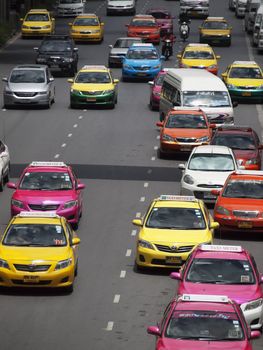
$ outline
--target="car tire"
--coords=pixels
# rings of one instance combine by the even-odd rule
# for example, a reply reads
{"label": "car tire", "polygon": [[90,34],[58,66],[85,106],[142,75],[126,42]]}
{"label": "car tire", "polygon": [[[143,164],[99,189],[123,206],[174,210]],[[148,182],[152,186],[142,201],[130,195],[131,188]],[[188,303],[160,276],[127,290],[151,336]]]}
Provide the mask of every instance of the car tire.
{"label": "car tire", "polygon": [[5,176],[4,177],[4,181],[5,183],[9,182],[10,176],[10,163],[9,163],[7,172]]}
{"label": "car tire", "polygon": [[4,178],[3,174],[1,174],[0,183],[0,192],[3,192],[4,188]]}
{"label": "car tire", "polygon": [[74,289],[74,287],[73,282],[72,284],[66,287],[64,287],[64,290],[66,294],[70,294],[73,293]]}
{"label": "car tire", "polygon": [[162,151],[160,150],[162,149],[158,148],[157,153],[157,157],[160,159],[165,159],[166,158],[166,154]]}
{"label": "car tire", "polygon": [[135,260],[134,267],[135,272],[140,273],[144,272],[146,269],[146,267],[141,266],[137,264],[137,263]]}
{"label": "car tire", "polygon": [[114,63],[113,65],[109,60],[108,62],[108,66],[109,68],[113,68],[114,67]]}
{"label": "car tire", "polygon": [[72,109],[76,109],[77,107],[77,105],[75,103],[71,102],[70,103],[70,108]]}
{"label": "car tire", "polygon": [[77,260],[76,266],[74,272],[74,276],[77,277],[78,275],[78,262]]}

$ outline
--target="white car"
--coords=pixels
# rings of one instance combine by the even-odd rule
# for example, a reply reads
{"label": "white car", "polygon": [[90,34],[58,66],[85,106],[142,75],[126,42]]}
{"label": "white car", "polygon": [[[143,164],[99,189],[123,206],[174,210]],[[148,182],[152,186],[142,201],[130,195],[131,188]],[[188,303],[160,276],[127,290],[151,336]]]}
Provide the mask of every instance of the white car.
{"label": "white car", "polygon": [[71,17],[83,14],[86,0],[57,0],[56,5],[56,15],[59,17]]}
{"label": "white car", "polygon": [[107,5],[106,9],[107,15],[116,14],[130,14],[135,15],[136,11],[136,4],[135,0],[107,0]]}
{"label": "white car", "polygon": [[234,155],[231,149],[225,146],[211,145],[206,145],[204,146],[199,146],[193,149],[190,155],[188,162],[186,164],[179,164],[179,169],[183,169],[180,194],[183,195],[193,195],[197,198],[209,203],[215,203],[216,197],[211,194],[211,190],[216,189],[220,190],[223,186],[229,174],[239,169]]}
{"label": "white car", "polygon": [[1,140],[0,143],[0,192],[2,192],[4,187],[4,183],[8,182],[9,181],[10,165],[10,157],[8,148]]}

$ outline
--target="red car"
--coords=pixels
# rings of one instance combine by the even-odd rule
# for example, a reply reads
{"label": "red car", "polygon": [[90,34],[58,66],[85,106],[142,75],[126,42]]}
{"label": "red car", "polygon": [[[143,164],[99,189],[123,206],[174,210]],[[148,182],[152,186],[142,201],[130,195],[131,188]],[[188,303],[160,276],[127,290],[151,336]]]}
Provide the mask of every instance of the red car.
{"label": "red car", "polygon": [[161,90],[164,78],[168,70],[169,69],[163,68],[158,74],[153,81],[149,81],[148,83],[151,87],[150,97],[150,101],[149,105],[152,111],[153,110],[159,110],[160,98]]}
{"label": "red car", "polygon": [[6,185],[10,188],[15,190],[12,196],[11,203],[11,215],[13,216],[18,214],[22,211],[52,211],[61,216],[63,216],[72,224],[76,227],[82,214],[82,199],[81,190],[85,188],[85,185],[79,182],[71,167],[62,162],[33,162],[24,169],[17,184],[10,182]]}
{"label": "red car", "polygon": [[236,303],[230,300],[227,296],[207,295],[203,294],[185,294],[170,302],[164,312],[163,318],[158,326],[147,327],[147,333],[157,336],[156,343],[156,350],[169,350],[173,349],[180,350],[205,350],[209,349],[214,350],[252,350],[251,339],[259,338],[261,334],[259,330],[250,331],[240,308]]}
{"label": "red car", "polygon": [[261,170],[261,163],[262,149],[263,147],[257,134],[251,127],[245,126],[241,126],[228,125],[222,126],[217,129],[211,141],[211,144],[216,145],[222,145],[230,147],[233,151],[238,164],[248,170]]}
{"label": "red car", "polygon": [[130,24],[125,26],[129,27],[128,28],[127,35],[129,37],[138,37],[142,38],[144,42],[149,42],[155,44],[159,44],[160,42],[160,28],[154,17],[150,15],[137,15],[135,16],[134,16]]}
{"label": "red car", "polygon": [[161,8],[151,8],[153,9],[148,9],[146,13],[153,16],[156,20],[158,24],[160,27],[160,32],[161,36],[162,36],[173,33],[173,18],[171,14],[167,9]]}

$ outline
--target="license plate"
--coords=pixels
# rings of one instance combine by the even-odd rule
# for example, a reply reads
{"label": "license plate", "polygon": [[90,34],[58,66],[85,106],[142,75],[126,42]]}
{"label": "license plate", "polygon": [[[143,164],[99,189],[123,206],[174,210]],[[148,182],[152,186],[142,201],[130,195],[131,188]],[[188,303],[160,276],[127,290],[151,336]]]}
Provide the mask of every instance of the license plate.
{"label": "license plate", "polygon": [[183,146],[179,149],[181,149],[181,151],[190,151],[193,149],[189,146]]}
{"label": "license plate", "polygon": [[29,275],[28,276],[24,276],[24,283],[38,283],[39,281],[39,276],[31,275],[33,276]]}
{"label": "license plate", "polygon": [[208,193],[204,192],[204,199],[214,199],[217,197],[213,195],[210,193]]}
{"label": "license plate", "polygon": [[244,92],[243,91],[242,96],[251,96],[251,92]]}
{"label": "license plate", "polygon": [[86,100],[89,102],[96,102],[96,98],[87,98]]}
{"label": "license plate", "polygon": [[148,74],[146,73],[137,73],[138,76],[146,76]]}
{"label": "license plate", "polygon": [[180,257],[166,257],[166,264],[181,264],[182,262],[182,258]]}
{"label": "license plate", "polygon": [[252,222],[245,221],[243,222],[238,222],[238,228],[248,228],[248,229],[253,227]]}

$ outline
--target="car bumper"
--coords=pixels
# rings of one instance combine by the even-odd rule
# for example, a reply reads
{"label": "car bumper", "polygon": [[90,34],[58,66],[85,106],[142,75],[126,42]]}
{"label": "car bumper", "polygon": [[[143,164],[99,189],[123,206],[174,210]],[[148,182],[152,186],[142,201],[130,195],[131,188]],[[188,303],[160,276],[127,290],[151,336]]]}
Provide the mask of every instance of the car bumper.
{"label": "car bumper", "polygon": [[134,70],[135,69],[131,70],[125,69],[123,67],[122,72],[122,77],[126,78],[139,79],[152,79],[160,72],[161,68],[149,70],[148,71]]}
{"label": "car bumper", "polygon": [[109,56],[108,61],[110,64],[114,64],[117,65],[122,66],[123,58],[126,56]]}
{"label": "car bumper", "polygon": [[223,216],[218,214],[214,214],[214,220],[218,222],[219,222],[220,226],[221,229],[225,231],[238,231],[238,232],[242,231],[247,232],[245,231],[252,232],[250,231],[257,232],[263,232],[263,217],[259,219],[250,219],[239,217],[227,216]]}
{"label": "car bumper", "polygon": [[248,101],[257,100],[262,100],[263,102],[263,89],[248,90],[246,89],[234,89],[228,88],[229,92],[230,95],[232,99],[241,100],[250,100]]}
{"label": "car bumper", "polygon": [[83,96],[72,94],[71,95],[70,100],[71,98],[71,103],[78,105],[109,105],[115,102],[115,95],[114,91],[113,93],[105,95],[99,95]]}
{"label": "car bumper", "polygon": [[19,97],[13,94],[12,95],[4,93],[4,104],[7,105],[17,106],[20,105],[46,105],[49,101],[50,98],[49,95],[50,94],[42,95],[37,94],[36,96],[28,97]]}
{"label": "car bumper", "polygon": [[164,141],[160,143],[160,148],[162,152],[167,153],[175,153],[179,152],[189,153],[193,150],[192,149],[198,146],[204,145],[208,145],[209,144],[208,142],[189,144],[181,144],[168,141]]}
{"label": "car bumper", "polygon": [[71,33],[71,36],[74,41],[101,41],[103,39],[103,35],[100,33],[89,34]]}
{"label": "car bumper", "polygon": [[133,7],[123,8],[117,7],[115,8],[107,8],[107,13],[110,14],[133,14],[135,12],[135,8]]}
{"label": "car bumper", "polygon": [[[180,193],[181,195],[194,196],[197,198],[202,200],[207,203],[215,203],[217,197],[211,194],[211,190],[214,189],[219,190],[217,189],[222,189],[217,187],[211,188],[205,188],[201,187],[193,186],[183,183],[181,186],[181,190]],[[217,221],[216,218],[215,221]]]}
{"label": "car bumper", "polygon": [[28,37],[43,36],[47,35],[52,34],[52,29],[51,28],[49,29],[30,30],[26,30],[22,29],[21,31],[22,37]]}
{"label": "car bumper", "polygon": [[246,311],[244,310],[245,306],[246,305],[240,305],[248,325],[250,326],[252,330],[257,329],[261,329],[261,328],[263,324],[263,305],[260,306],[254,309]]}
{"label": "car bumper", "polygon": [[68,69],[71,68],[72,65],[74,65],[74,61],[70,62],[61,61],[59,60],[55,61],[50,60],[36,59],[36,64],[42,64],[46,65],[50,68]]}
{"label": "car bumper", "polygon": [[144,43],[145,42],[148,43],[159,44],[160,40],[160,34],[152,35],[153,34],[149,35],[145,35],[134,33],[130,34],[128,33],[127,37],[138,37],[142,39]]}
{"label": "car bumper", "polygon": [[186,6],[181,6],[180,9],[180,13],[188,11],[187,12],[188,16],[191,17],[195,18],[196,17],[207,17],[209,14],[209,8],[207,7],[203,7],[193,8]]}

